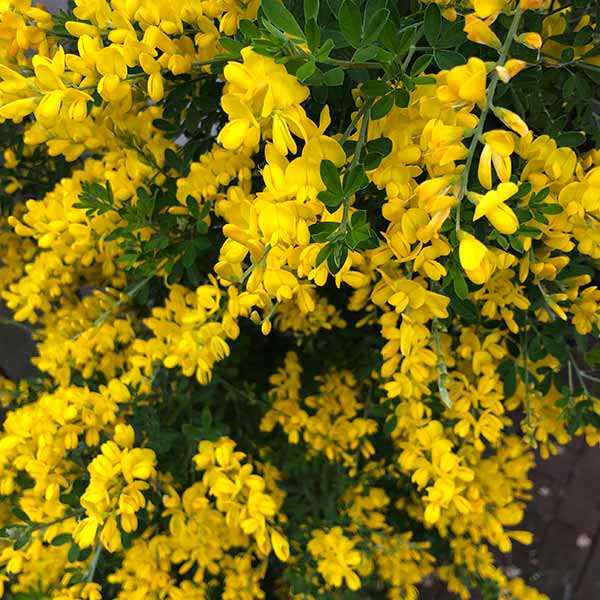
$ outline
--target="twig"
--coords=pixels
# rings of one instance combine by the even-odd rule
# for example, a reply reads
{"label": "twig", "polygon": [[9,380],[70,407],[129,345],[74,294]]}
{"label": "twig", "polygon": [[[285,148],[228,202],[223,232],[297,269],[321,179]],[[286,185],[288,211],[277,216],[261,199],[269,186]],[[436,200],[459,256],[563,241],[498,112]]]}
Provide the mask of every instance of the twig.
{"label": "twig", "polygon": [[[473,134],[473,137],[469,146],[467,160],[461,177],[461,181],[459,191],[457,195],[456,220],[456,233],[460,231],[461,204],[467,189],[469,175],[476,149],[484,130],[486,118],[492,105],[499,78],[498,72],[494,71],[486,92],[486,103],[481,112],[478,124]],[[515,13],[498,61],[496,65],[501,67],[505,65],[511,45],[516,34],[523,12],[522,8],[518,7]]]}

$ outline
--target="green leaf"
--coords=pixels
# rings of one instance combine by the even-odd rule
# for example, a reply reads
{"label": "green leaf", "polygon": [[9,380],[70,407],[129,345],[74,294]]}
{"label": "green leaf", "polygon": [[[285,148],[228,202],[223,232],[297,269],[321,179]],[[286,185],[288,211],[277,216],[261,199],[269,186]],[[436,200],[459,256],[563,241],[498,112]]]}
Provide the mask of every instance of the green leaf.
{"label": "green leaf", "polygon": [[330,271],[333,275],[339,272],[343,265],[346,260],[347,255],[348,251],[345,245],[340,243],[338,244],[332,245],[332,250],[327,258],[327,264]]}
{"label": "green leaf", "polygon": [[329,57],[330,52],[335,48],[335,44],[332,38],[327,38],[323,43],[316,53],[315,55],[315,59],[317,62],[325,60]]}
{"label": "green leaf", "polygon": [[390,87],[388,83],[384,81],[378,80],[371,80],[364,82],[361,86],[361,90],[365,95],[370,96],[382,96],[390,91]]}
{"label": "green leaf", "polygon": [[437,80],[434,76],[430,76],[430,75],[425,76],[421,75],[413,79],[412,82],[415,85],[426,85],[435,84]]}
{"label": "green leaf", "polygon": [[291,35],[300,39],[304,39],[304,33],[293,15],[284,5],[277,0],[262,0],[261,4],[261,8],[271,23],[283,31]]}
{"label": "green leaf", "polygon": [[352,57],[352,61],[357,63],[366,62],[372,59],[378,55],[379,48],[375,46],[366,46],[357,50]]}
{"label": "green leaf", "polygon": [[504,395],[507,399],[515,393],[517,384],[516,377],[515,363],[509,359],[501,363],[498,368],[498,371],[502,378]]}
{"label": "green leaf", "polygon": [[347,197],[368,186],[370,182],[365,172],[364,168],[360,165],[356,165],[347,172],[344,177],[343,191],[343,195]]}
{"label": "green leaf", "polygon": [[433,54],[425,54],[420,56],[416,59],[412,65],[410,73],[412,77],[416,77],[426,70],[431,63],[433,59]]}
{"label": "green leaf", "polygon": [[317,194],[317,198],[323,202],[330,210],[334,210],[338,208],[342,201],[341,194],[335,194],[329,191],[322,191]]}
{"label": "green leaf", "polygon": [[556,141],[558,146],[564,146],[574,148],[580,145],[585,141],[586,137],[584,133],[575,131],[569,131],[561,134],[556,137]]}
{"label": "green leaf", "polygon": [[355,48],[359,47],[361,42],[362,28],[362,17],[361,12],[357,5],[351,0],[345,0],[340,9],[339,15],[338,15],[340,31],[349,44]]}
{"label": "green leaf", "polygon": [[306,22],[305,29],[307,44],[312,53],[314,54],[318,47],[320,42],[321,33],[320,32],[320,28],[317,23],[314,19],[311,19]]}
{"label": "green leaf", "polygon": [[245,19],[239,21],[239,29],[246,39],[249,40],[253,38],[258,38],[260,35],[260,31],[253,22]]}
{"label": "green leaf", "polygon": [[519,198],[523,197],[527,195],[531,192],[532,187],[532,183],[526,182],[521,184],[517,192],[513,197],[514,198]]}
{"label": "green leaf", "polygon": [[441,14],[438,6],[434,3],[428,5],[425,11],[423,26],[423,30],[425,37],[432,48],[434,48],[438,39],[440,32],[442,20]]}
{"label": "green leaf", "polygon": [[400,88],[395,90],[394,95],[394,102],[398,108],[404,108],[408,107],[410,100],[410,95],[408,91],[404,88]]}
{"label": "green leaf", "polygon": [[190,213],[194,218],[198,219],[200,214],[199,206],[197,202],[193,196],[189,195],[188,195],[186,199],[186,204]]}
{"label": "green leaf", "polygon": [[339,229],[339,223],[335,222],[330,222],[326,221],[324,222],[319,222],[315,223],[309,227],[312,242],[321,243],[328,241],[330,236]]}
{"label": "green leaf", "polygon": [[496,232],[496,234],[493,238],[503,250],[508,250],[509,246],[509,243],[506,237]]}
{"label": "green leaf", "polygon": [[534,197],[531,201],[533,203],[539,203],[546,199],[548,196],[550,192],[550,188],[543,188],[543,189],[536,193]]}
{"label": "green leaf", "polygon": [[370,110],[370,118],[373,120],[377,120],[382,118],[389,113],[392,108],[394,104],[394,95],[390,93],[379,99],[372,107]]}
{"label": "green leaf", "polygon": [[343,194],[338,168],[329,160],[326,159],[321,161],[320,166],[320,175],[324,184],[329,191],[339,196]]}
{"label": "green leaf", "polygon": [[400,36],[397,27],[391,18],[385,24],[379,36],[379,41],[388,49],[400,57],[406,54],[413,40],[416,30],[416,26],[406,29]]}
{"label": "green leaf", "polygon": [[368,171],[375,169],[380,165],[384,157],[383,155],[376,152],[372,152],[367,154],[364,160],[364,168]]}
{"label": "green leaf", "polygon": [[181,259],[184,266],[188,268],[195,262],[196,258],[196,250],[193,244],[187,244],[186,250],[183,254]]}
{"label": "green leaf", "polygon": [[436,49],[447,48],[456,48],[466,41],[466,35],[463,29],[464,23],[463,19],[458,19],[451,23],[447,21],[443,21],[439,37],[436,44]]}
{"label": "green leaf", "polygon": [[359,227],[367,223],[367,214],[366,210],[356,210],[352,215],[350,223],[352,227]]}
{"label": "green leaf", "polygon": [[567,47],[569,48],[565,48],[561,53],[561,57],[560,55],[561,62],[566,63],[573,61],[574,57],[574,49],[570,47]]}
{"label": "green leaf", "polygon": [[327,0],[327,4],[332,16],[337,19],[339,13],[340,7],[341,9],[342,0]]}
{"label": "green leaf", "polygon": [[31,538],[31,533],[28,529],[26,532],[17,538],[13,544],[13,550],[17,551],[23,548],[30,542]]}
{"label": "green leaf", "polygon": [[173,132],[177,129],[174,124],[164,119],[155,119],[153,122],[153,126],[158,129],[167,132]]}
{"label": "green leaf", "polygon": [[522,240],[516,235],[512,235],[509,237],[509,241],[512,248],[516,251],[522,253],[524,252],[524,246]]}
{"label": "green leaf", "polygon": [[313,19],[314,20],[318,19],[320,4],[319,0],[304,0],[304,14],[306,21]]}
{"label": "green leaf", "polygon": [[12,507],[11,511],[15,517],[22,521],[26,523],[31,523],[31,519],[29,517],[23,510],[18,507]]}
{"label": "green leaf", "polygon": [[373,13],[366,22],[362,39],[362,44],[370,44],[376,40],[390,17],[390,11],[384,8],[380,8]]}
{"label": "green leaf", "polygon": [[317,268],[326,260],[327,260],[334,246],[330,243],[327,243],[319,252],[316,258],[315,265]]}
{"label": "green leaf", "polygon": [[344,70],[340,67],[336,67],[331,69],[323,74],[325,83],[329,87],[333,87],[342,85],[344,78]]}
{"label": "green leaf", "polygon": [[363,242],[369,239],[371,231],[368,225],[365,225],[352,229],[348,232],[345,239],[348,247],[354,250]]}
{"label": "green leaf", "polygon": [[454,291],[460,300],[464,300],[468,297],[469,293],[468,285],[466,279],[460,271],[457,271],[454,273],[453,284]]}
{"label": "green leaf", "polygon": [[452,297],[450,304],[451,309],[459,316],[469,324],[473,324],[479,322],[479,311],[475,305],[471,302],[469,300]]}
{"label": "green leaf", "polygon": [[78,559],[81,551],[79,547],[76,543],[73,542],[70,548],[68,553],[67,558],[69,562],[76,562]]}
{"label": "green leaf", "polygon": [[56,536],[52,539],[51,545],[56,546],[60,546],[65,544],[72,540],[71,535],[72,534],[67,533],[63,533]]}
{"label": "green leaf", "polygon": [[542,231],[535,227],[524,225],[519,228],[518,234],[521,235],[528,237],[535,237],[541,233],[541,232]]}
{"label": "green leaf", "polygon": [[368,239],[360,243],[359,247],[362,249],[374,249],[379,247],[380,241],[378,237],[372,229],[369,229],[369,235]]}
{"label": "green leaf", "polygon": [[299,81],[303,82],[307,80],[314,73],[316,69],[316,65],[313,59],[300,66],[297,70],[295,74]]}
{"label": "green leaf", "polygon": [[395,415],[386,421],[383,427],[383,433],[388,436],[392,434],[392,433],[395,429],[397,424],[397,418]]}
{"label": "green leaf", "polygon": [[228,51],[234,57],[239,57],[240,53],[244,46],[243,42],[240,42],[228,37],[222,36],[219,40],[220,45]]}
{"label": "green leaf", "polygon": [[392,150],[393,146],[391,139],[387,137],[381,137],[372,140],[368,142],[365,147],[368,153],[374,152],[379,154],[383,157],[389,155]]}
{"label": "green leaf", "polygon": [[465,57],[458,52],[450,50],[445,50],[436,49],[434,52],[434,59],[437,65],[441,69],[451,69],[456,66],[464,64],[466,61]]}

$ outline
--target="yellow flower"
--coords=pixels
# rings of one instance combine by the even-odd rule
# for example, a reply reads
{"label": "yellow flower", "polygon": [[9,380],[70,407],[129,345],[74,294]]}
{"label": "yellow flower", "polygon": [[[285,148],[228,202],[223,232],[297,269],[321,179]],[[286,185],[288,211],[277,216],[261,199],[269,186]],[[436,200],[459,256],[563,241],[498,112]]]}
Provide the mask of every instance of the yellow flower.
{"label": "yellow flower", "polygon": [[81,548],[85,548],[90,546],[94,543],[99,524],[99,521],[94,517],[88,517],[83,519],[79,522],[72,535],[75,542]]}
{"label": "yellow flower", "polygon": [[525,122],[515,113],[507,109],[499,107],[493,107],[493,111],[496,116],[511,129],[516,132],[519,136],[524,137],[529,133],[529,129]]}
{"label": "yellow flower", "polygon": [[516,41],[529,47],[533,49],[538,50],[542,47],[543,40],[540,34],[536,32],[525,32],[515,37]]}
{"label": "yellow flower", "polygon": [[478,177],[482,186],[489,190],[492,188],[492,174],[491,169],[492,163],[501,182],[508,182],[512,173],[511,155],[514,151],[515,147],[513,137],[510,133],[500,130],[485,132],[481,139],[485,144],[480,157],[478,172]]}
{"label": "yellow flower", "polygon": [[275,554],[280,561],[287,562],[289,559],[289,544],[287,540],[280,532],[275,529],[271,529],[270,533],[271,541]]}
{"label": "yellow flower", "polygon": [[478,194],[469,193],[469,198],[473,200],[476,204],[474,216],[474,221],[479,219],[484,216],[486,217],[493,227],[503,234],[510,235],[516,232],[519,226],[519,222],[513,210],[504,203],[518,191],[517,185],[511,182],[500,183],[497,190],[491,190],[482,196]]}
{"label": "yellow flower", "polygon": [[360,589],[361,585],[360,579],[354,570],[361,562],[361,555],[359,551],[354,549],[355,542],[344,536],[342,527],[336,526],[326,532],[317,529],[312,532],[312,538],[307,545],[307,549],[317,562],[318,569],[326,583],[334,587],[341,587],[344,581],[350,590],[354,591]]}
{"label": "yellow flower", "polygon": [[480,59],[475,57],[471,57],[466,64],[455,67],[446,73],[446,80],[447,86],[441,86],[437,92],[439,98],[445,102],[450,102],[454,99],[459,98],[468,102],[473,102],[481,104],[485,103],[486,97],[486,80],[487,74],[485,63]]}
{"label": "yellow flower", "polygon": [[544,0],[520,0],[520,8],[524,10],[538,10],[544,7]]}
{"label": "yellow flower", "polygon": [[470,13],[465,16],[465,23],[464,30],[467,35],[467,38],[471,41],[491,47],[498,50],[502,47],[502,43],[495,33],[492,30],[490,26],[494,19],[494,15],[491,16],[485,19],[481,19],[474,13]]}
{"label": "yellow flower", "polygon": [[510,59],[502,66],[496,66],[496,70],[499,76],[500,80],[504,83],[509,83],[510,79],[511,79],[525,68],[527,67],[527,62],[517,59]]}
{"label": "yellow flower", "polygon": [[496,15],[507,7],[507,0],[473,0],[473,7],[476,13],[479,18],[484,19],[493,15]]}
{"label": "yellow flower", "polygon": [[487,251],[487,249],[485,245],[472,235],[461,230],[458,235],[459,239],[459,259],[462,266],[465,270],[473,270],[479,267]]}

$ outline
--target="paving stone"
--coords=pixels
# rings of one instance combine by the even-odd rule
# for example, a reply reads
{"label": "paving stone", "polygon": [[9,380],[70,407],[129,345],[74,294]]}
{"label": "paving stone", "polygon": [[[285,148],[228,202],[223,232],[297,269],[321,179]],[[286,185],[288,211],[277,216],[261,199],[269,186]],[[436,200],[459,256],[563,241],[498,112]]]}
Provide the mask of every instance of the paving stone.
{"label": "paving stone", "polygon": [[[600,508],[600,447],[585,447],[576,463],[573,474],[573,478],[569,484],[568,489],[569,494],[574,493],[583,493],[592,500],[595,500],[596,505]],[[571,487],[575,489],[571,493]]]}
{"label": "paving stone", "polygon": [[580,455],[574,466],[572,477],[562,491],[562,496],[557,515],[560,520],[572,526],[579,532],[594,536],[600,528],[600,448],[587,448]]}
{"label": "paving stone", "polygon": [[571,526],[579,534],[585,533],[592,536],[596,535],[597,531],[600,526],[600,511],[597,497],[590,496],[585,494],[585,488],[581,489],[575,489],[568,492],[560,504],[557,516],[561,521]]}
{"label": "paving stone", "polygon": [[581,543],[578,544],[579,533],[569,524],[556,520],[549,525],[545,535],[543,545],[540,552],[540,562],[536,577],[531,578],[533,582],[539,590],[547,594],[553,600],[560,600],[570,593],[572,597],[575,585],[586,567],[591,548],[590,546],[582,547]]}
{"label": "paving stone", "polygon": [[567,483],[572,474],[573,469],[579,457],[579,453],[567,447],[558,447],[558,453],[545,460],[538,459],[538,470],[541,472],[550,476],[562,484]]}
{"label": "paving stone", "polygon": [[[5,374],[11,379],[16,380],[25,377],[30,377],[35,375],[37,371],[30,363],[30,357],[35,354],[35,346],[31,339],[29,333],[14,325],[0,324],[0,366]],[[0,316],[5,317],[7,313],[0,306]]]}
{"label": "paving stone", "polygon": [[[553,518],[561,499],[561,492],[563,488],[559,482],[549,474],[536,469],[531,474],[531,479],[534,486],[531,492],[533,497],[528,506],[528,513],[532,512],[539,516],[542,521],[549,521]],[[529,520],[533,517],[528,514]],[[536,522],[535,527],[539,526]]]}
{"label": "paving stone", "polygon": [[458,596],[447,591],[445,587],[445,584],[436,579],[430,580],[420,586],[419,587],[419,600],[460,600]]}
{"label": "paving stone", "polygon": [[593,600],[600,599],[600,544],[597,539],[595,546],[580,580],[577,586],[575,595],[573,600]]}

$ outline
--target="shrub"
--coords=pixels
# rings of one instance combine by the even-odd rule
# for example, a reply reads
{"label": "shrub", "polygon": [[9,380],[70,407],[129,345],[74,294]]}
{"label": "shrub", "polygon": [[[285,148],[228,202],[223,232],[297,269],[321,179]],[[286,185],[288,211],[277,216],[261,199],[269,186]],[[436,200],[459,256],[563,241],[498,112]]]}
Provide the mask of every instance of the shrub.
{"label": "shrub", "polygon": [[519,528],[532,486],[528,476],[537,452],[545,458],[576,434],[597,445],[600,417],[595,392],[600,292],[597,286],[600,245],[599,71],[596,2],[543,0],[482,0],[411,2],[380,0],[110,0],[77,0],[71,11],[53,15],[26,0],[6,0],[0,14],[0,111],[3,154],[0,289],[14,320],[36,339],[39,376],[18,382],[2,379],[0,395],[5,415],[0,441],[0,584],[6,599],[88,599],[417,598],[419,583],[436,576],[462,598],[537,600],[544,597],[520,579],[508,579],[496,559],[515,544],[530,544],[532,534]]}

